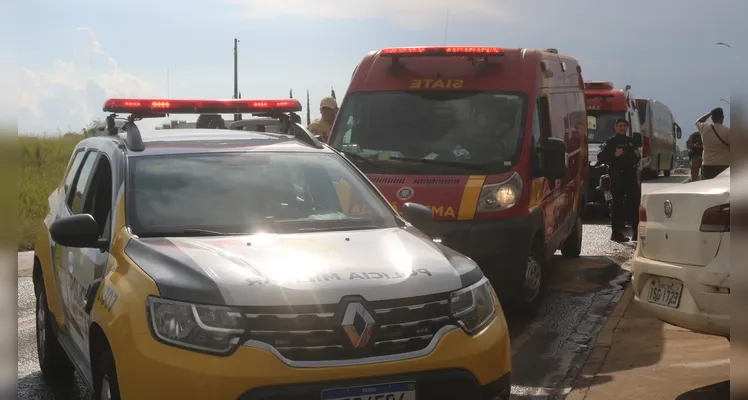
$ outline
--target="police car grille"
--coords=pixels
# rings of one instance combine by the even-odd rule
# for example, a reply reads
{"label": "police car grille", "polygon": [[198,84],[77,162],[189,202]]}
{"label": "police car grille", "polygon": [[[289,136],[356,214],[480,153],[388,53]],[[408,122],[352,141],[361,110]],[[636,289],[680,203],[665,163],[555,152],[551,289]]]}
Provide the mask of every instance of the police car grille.
{"label": "police car grille", "polygon": [[[377,322],[369,344],[361,348],[354,348],[342,328],[340,319],[333,311],[302,313],[246,313],[249,327],[247,337],[249,345],[261,343],[274,349],[287,359],[294,361],[336,361],[351,360],[372,357],[392,356],[422,350],[429,345],[438,331],[447,326],[456,326],[449,314],[448,300],[446,295],[436,299],[432,297],[426,301],[371,302],[367,305]],[[339,305],[323,306],[330,310]]]}

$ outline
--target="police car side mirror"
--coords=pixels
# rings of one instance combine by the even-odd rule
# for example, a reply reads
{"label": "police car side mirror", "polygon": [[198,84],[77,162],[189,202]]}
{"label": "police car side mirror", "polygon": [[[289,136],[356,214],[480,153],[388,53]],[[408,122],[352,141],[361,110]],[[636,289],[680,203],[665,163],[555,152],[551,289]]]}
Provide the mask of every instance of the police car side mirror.
{"label": "police car side mirror", "polygon": [[402,210],[402,215],[404,219],[413,225],[418,229],[427,233],[433,221],[433,214],[432,209],[423,205],[415,203],[404,203]]}
{"label": "police car side mirror", "polygon": [[567,162],[566,145],[563,140],[556,138],[549,138],[546,143],[542,146],[541,150],[543,158],[542,173],[545,178],[552,180],[560,179],[566,176],[568,168]]}
{"label": "police car side mirror", "polygon": [[109,244],[99,239],[99,227],[93,216],[89,214],[80,214],[61,218],[51,224],[49,230],[53,241],[58,244],[65,247],[80,248],[90,248],[105,249]]}

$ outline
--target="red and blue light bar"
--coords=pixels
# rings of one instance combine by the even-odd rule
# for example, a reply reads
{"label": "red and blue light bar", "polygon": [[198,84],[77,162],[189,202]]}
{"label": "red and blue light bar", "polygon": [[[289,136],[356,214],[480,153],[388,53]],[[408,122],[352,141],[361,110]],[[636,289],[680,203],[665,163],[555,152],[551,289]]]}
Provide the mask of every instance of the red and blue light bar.
{"label": "red and blue light bar", "polygon": [[489,56],[500,56],[504,54],[504,49],[497,47],[458,46],[441,46],[439,47],[414,47],[386,48],[381,50],[380,55],[388,57],[428,56],[480,56],[484,57]]}
{"label": "red and blue light bar", "polygon": [[114,98],[106,101],[102,111],[115,113],[170,114],[239,114],[268,113],[279,112],[283,113],[298,112],[302,110],[302,104],[297,99],[275,99],[253,100],[238,99],[222,100],[199,100],[167,99],[130,99]]}

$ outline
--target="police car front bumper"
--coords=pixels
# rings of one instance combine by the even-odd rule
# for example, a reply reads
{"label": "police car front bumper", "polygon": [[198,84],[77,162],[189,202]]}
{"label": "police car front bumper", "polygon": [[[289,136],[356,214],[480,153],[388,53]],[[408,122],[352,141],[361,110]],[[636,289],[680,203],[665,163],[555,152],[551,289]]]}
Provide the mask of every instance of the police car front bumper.
{"label": "police car front bumper", "polygon": [[[330,388],[365,387],[386,384],[393,382],[411,382],[415,383],[417,399],[472,400],[509,400],[511,386],[510,373],[505,374],[499,378],[485,385],[481,385],[470,372],[460,369],[445,369],[447,370],[430,371],[363,379],[332,381],[308,384],[258,388],[250,391],[241,396],[238,400],[292,400],[323,399],[323,392]],[[370,399],[381,398],[372,395]],[[382,399],[387,398],[382,395]]]}

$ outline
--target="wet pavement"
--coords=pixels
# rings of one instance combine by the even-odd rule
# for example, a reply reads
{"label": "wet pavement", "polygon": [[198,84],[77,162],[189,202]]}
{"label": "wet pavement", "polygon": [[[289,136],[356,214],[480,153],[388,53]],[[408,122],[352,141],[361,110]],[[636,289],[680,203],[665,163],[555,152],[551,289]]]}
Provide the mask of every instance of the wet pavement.
{"label": "wet pavement", "polygon": [[[610,230],[603,214],[592,211],[585,222],[582,257],[575,259],[565,259],[558,254],[549,267],[549,291],[535,316],[507,315],[512,340],[513,374],[512,399],[527,399],[562,398],[570,391],[572,382],[582,368],[590,353],[597,334],[621,296],[630,274],[619,266],[631,257],[635,248],[633,243],[620,244],[609,241]],[[79,378],[71,386],[55,388],[48,387],[41,378],[36,356],[33,288],[28,265],[19,265],[18,294],[18,399],[52,399],[67,400],[86,399],[91,395]],[[669,177],[645,185],[642,190],[646,192],[661,186],[682,181],[684,177]]]}

